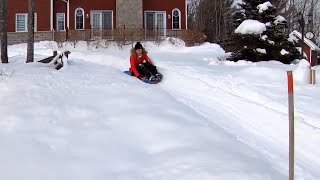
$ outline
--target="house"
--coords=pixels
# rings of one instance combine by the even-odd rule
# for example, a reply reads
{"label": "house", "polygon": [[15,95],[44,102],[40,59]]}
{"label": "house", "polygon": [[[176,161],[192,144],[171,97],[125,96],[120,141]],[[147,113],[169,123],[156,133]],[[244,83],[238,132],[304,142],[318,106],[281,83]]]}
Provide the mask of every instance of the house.
{"label": "house", "polygon": [[[304,40],[304,45],[303,49],[304,53],[307,57],[307,59],[311,65],[312,66],[314,66],[318,64],[318,55],[320,52],[320,48],[313,42],[305,37]],[[297,40],[301,41],[302,37],[300,32],[296,30],[295,30],[288,36],[292,39],[299,39]]]}
{"label": "house", "polygon": [[[110,0],[106,1],[98,0],[40,0],[35,2],[35,29],[36,33],[35,38],[40,40],[54,38],[54,32],[62,32],[75,30],[79,31],[83,30],[102,29],[106,29],[113,30],[121,28],[152,29],[159,29],[165,35],[166,30],[182,30],[187,29],[187,0]],[[10,0],[8,6],[8,25],[9,37],[15,42],[24,42],[27,30],[28,2],[27,0]]]}

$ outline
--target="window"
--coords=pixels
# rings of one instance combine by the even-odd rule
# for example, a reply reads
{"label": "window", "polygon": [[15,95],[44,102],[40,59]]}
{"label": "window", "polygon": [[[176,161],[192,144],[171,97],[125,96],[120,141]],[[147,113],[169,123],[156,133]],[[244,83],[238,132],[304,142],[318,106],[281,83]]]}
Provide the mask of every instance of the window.
{"label": "window", "polygon": [[113,28],[113,24],[112,11],[92,11],[91,14],[91,20],[92,28],[97,29],[111,29]]}
{"label": "window", "polygon": [[58,13],[56,14],[57,20],[57,31],[64,31],[65,29],[65,13]]}
{"label": "window", "polygon": [[[22,13],[20,14],[16,14],[16,32],[26,32],[28,31],[27,27],[28,29],[28,14],[26,13]],[[37,13],[35,13],[34,16],[34,31],[37,31]]]}
{"label": "window", "polygon": [[162,31],[165,27],[165,13],[163,12],[146,12],[145,14],[146,18],[145,23],[146,29],[162,29]]}
{"label": "window", "polygon": [[81,8],[77,8],[75,11],[75,29],[84,29],[84,10]]}
{"label": "window", "polygon": [[150,35],[155,32],[159,33],[160,36],[165,36],[166,32],[165,27],[166,29],[166,21],[165,16],[166,18],[166,13],[162,11],[146,11],[145,14],[145,28],[147,31],[147,37],[149,32],[150,34]]}
{"label": "window", "polygon": [[29,14],[17,14],[16,17],[16,32],[26,32],[27,30],[27,15]]}
{"label": "window", "polygon": [[172,12],[172,29],[181,29],[181,20],[180,15],[181,13],[179,9],[174,9]]}

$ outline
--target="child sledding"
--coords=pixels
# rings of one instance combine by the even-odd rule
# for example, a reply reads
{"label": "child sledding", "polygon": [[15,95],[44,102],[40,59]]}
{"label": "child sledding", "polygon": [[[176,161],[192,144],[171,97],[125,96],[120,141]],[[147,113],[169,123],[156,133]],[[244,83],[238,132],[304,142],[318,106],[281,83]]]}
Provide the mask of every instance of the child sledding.
{"label": "child sledding", "polygon": [[162,74],[158,72],[157,68],[152,62],[149,57],[148,58],[147,52],[140,42],[135,43],[135,47],[131,49],[130,64],[129,72],[128,70],[124,72],[128,74],[136,77],[143,81],[143,82],[150,83],[154,84],[160,82],[162,79]]}

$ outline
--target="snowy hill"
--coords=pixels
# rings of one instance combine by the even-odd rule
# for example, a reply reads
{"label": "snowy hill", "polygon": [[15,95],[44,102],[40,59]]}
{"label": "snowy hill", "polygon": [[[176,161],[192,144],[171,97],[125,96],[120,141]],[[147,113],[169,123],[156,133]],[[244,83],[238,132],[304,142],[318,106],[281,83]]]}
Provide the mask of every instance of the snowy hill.
{"label": "snowy hill", "polygon": [[[148,85],[121,72],[129,68],[129,51],[132,46],[125,46],[122,50],[112,44],[106,49],[87,48],[86,43],[79,43],[76,48],[67,45],[63,49],[71,51],[69,66],[59,71],[34,63],[25,65],[26,53],[26,44],[13,45],[9,47],[10,64],[0,64],[0,98],[1,102],[0,109],[0,167],[1,179],[11,180],[30,179],[37,180],[76,179],[80,180],[103,179],[125,180],[142,179],[208,180],[217,179],[265,179],[287,179],[288,143],[287,93],[286,82],[286,70],[294,70],[296,112],[296,179],[320,179],[320,152],[317,147],[320,142],[320,110],[320,85],[306,85],[306,65],[303,61],[297,65],[284,65],[276,62],[250,63],[243,61],[236,63],[220,60],[225,58],[226,54],[218,45],[208,43],[198,47],[184,47],[183,44],[174,45],[167,41],[158,46],[151,43],[143,43],[152,59],[164,76],[163,82],[156,85]],[[52,50],[61,50],[52,42],[35,43],[36,60],[52,55]],[[317,67],[318,78],[320,71]]]}

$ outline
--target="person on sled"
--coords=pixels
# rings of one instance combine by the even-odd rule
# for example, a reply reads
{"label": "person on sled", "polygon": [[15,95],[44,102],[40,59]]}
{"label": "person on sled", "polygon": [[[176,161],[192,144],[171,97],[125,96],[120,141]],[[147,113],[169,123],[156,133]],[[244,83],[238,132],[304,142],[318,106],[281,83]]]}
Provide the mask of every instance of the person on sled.
{"label": "person on sled", "polygon": [[134,47],[134,48],[131,49],[130,64],[130,66],[129,71],[135,76],[143,81],[147,80],[148,81],[152,82],[156,82],[161,80],[162,76],[157,70],[156,66],[154,65],[150,59],[147,54],[147,52],[140,42],[137,42]]}

